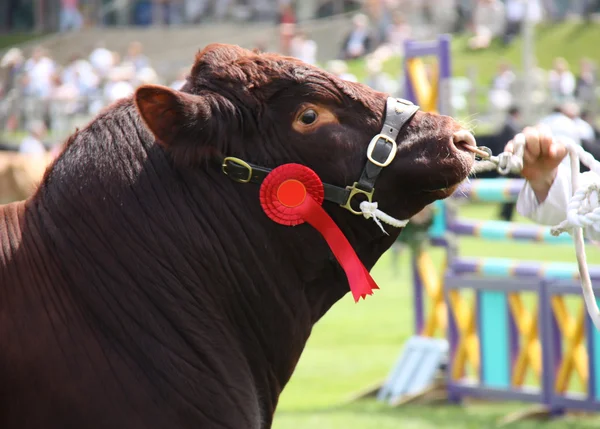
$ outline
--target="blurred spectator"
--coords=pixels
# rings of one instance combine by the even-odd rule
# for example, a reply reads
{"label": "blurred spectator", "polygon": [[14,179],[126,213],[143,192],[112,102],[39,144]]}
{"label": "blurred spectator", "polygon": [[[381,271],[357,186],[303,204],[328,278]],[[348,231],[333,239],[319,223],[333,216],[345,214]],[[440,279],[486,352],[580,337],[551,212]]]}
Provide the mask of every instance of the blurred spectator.
{"label": "blurred spectator", "polygon": [[[580,115],[580,120],[584,121],[588,124],[592,131],[593,135],[591,139],[584,140],[582,143],[582,147],[588,152],[592,154],[596,160],[600,161],[600,131],[596,126],[593,121],[592,116],[589,111],[582,111]],[[586,171],[589,169],[581,167],[581,171]],[[584,129],[584,133],[586,132]]]}
{"label": "blurred spectator", "polygon": [[89,60],[96,72],[100,77],[104,77],[108,72],[113,65],[114,58],[112,52],[106,48],[105,43],[101,41],[96,44],[96,48],[92,51],[89,57]]}
{"label": "blurred spectator", "polygon": [[37,155],[46,153],[46,149],[43,143],[43,139],[46,137],[47,131],[45,124],[41,121],[32,121],[28,128],[28,133],[21,142],[19,148],[19,153],[30,155]]}
{"label": "blurred spectator", "polygon": [[24,84],[26,94],[34,97],[45,98],[49,96],[52,88],[52,78],[55,73],[57,68],[55,62],[47,56],[45,50],[40,46],[33,48],[32,57],[25,62],[24,67]]}
{"label": "blurred spectator", "polygon": [[393,20],[387,32],[385,41],[391,48],[394,53],[403,57],[404,51],[404,44],[407,39],[411,38],[412,29],[405,19],[404,15],[400,11],[393,14]]}
{"label": "blurred spectator", "polygon": [[24,62],[24,57],[21,50],[18,48],[10,48],[5,54],[0,61],[0,68],[6,69],[6,77],[2,84],[2,92],[6,94],[13,89],[17,87],[18,79],[23,70]]}
{"label": "blurred spectator", "polygon": [[77,88],[79,94],[83,96],[87,96],[93,93],[97,88],[99,84],[99,79],[90,63],[77,54],[72,55],[69,63],[62,72],[62,80],[66,83],[71,84]]}
{"label": "blurred spectator", "polygon": [[523,124],[521,124],[521,112],[519,108],[515,106],[513,106],[508,109],[508,113],[503,126],[499,134],[499,139],[503,142],[503,146],[512,139],[517,134],[523,129]]}
{"label": "blurred spectator", "polygon": [[456,2],[455,9],[456,19],[454,23],[453,32],[458,33],[463,33],[468,26],[469,23],[472,22],[472,16],[473,10],[471,0],[457,0]]}
{"label": "blurred spectator", "polygon": [[563,58],[558,57],[554,61],[554,67],[549,73],[549,87],[550,95],[555,102],[562,102],[571,99],[574,94],[576,83],[575,77],[569,69],[569,63]]}
{"label": "blurred spectator", "polygon": [[109,104],[133,94],[135,89],[131,82],[135,75],[135,70],[123,64],[122,66],[116,67],[111,70],[108,76],[109,81],[107,83],[104,89],[104,98],[106,103]]}
{"label": "blurred spectator", "polygon": [[70,121],[77,112],[81,110],[83,106],[80,89],[77,85],[77,78],[70,81],[64,81],[58,73],[53,79],[53,88],[50,96],[51,102],[49,106],[50,122],[52,130],[55,136],[63,137],[69,134]]}
{"label": "blurred spectator", "polygon": [[511,67],[507,62],[501,62],[498,66],[498,71],[492,81],[489,97],[490,103],[497,109],[503,110],[512,104],[512,87],[516,80],[516,76]]}
{"label": "blurred spectator", "polygon": [[315,41],[308,38],[306,33],[303,31],[298,31],[293,39],[292,38],[290,49],[290,55],[299,59],[307,63],[312,65],[316,65],[317,61],[317,45]]}
{"label": "blurred spectator", "polygon": [[483,49],[488,48],[493,38],[503,34],[505,26],[505,13],[504,4],[499,0],[477,0],[473,17],[473,30],[474,36],[468,40],[468,44],[471,49]]}
{"label": "blurred spectator", "polygon": [[136,72],[144,68],[149,66],[149,60],[143,53],[143,45],[138,41],[134,41],[129,44],[128,50],[127,54],[123,60],[124,63],[131,63],[133,66]]}
{"label": "blurred spectator", "polygon": [[575,89],[575,95],[579,102],[586,104],[593,102],[594,98],[594,94],[597,83],[594,67],[594,65],[591,60],[587,58],[583,58],[580,62],[580,70],[576,80]]}
{"label": "blurred spectator", "polygon": [[60,32],[73,31],[77,31],[81,29],[83,25],[83,17],[79,9],[79,0],[61,0],[60,21],[59,28]]}
{"label": "blurred spectator", "polygon": [[540,120],[540,124],[543,124],[549,127],[551,132],[555,136],[568,138],[581,145],[580,133],[581,134],[580,129],[574,120],[579,114],[579,109],[576,103],[568,101],[561,104],[549,115]]}
{"label": "blurred spectator", "polygon": [[369,18],[363,14],[356,14],[352,21],[353,27],[352,29],[345,38],[342,44],[342,53],[341,55],[343,59],[353,59],[362,57],[369,53],[374,48],[374,38],[369,27]]}
{"label": "blurred spectator", "polygon": [[504,42],[506,46],[511,43],[514,37],[520,34],[523,21],[525,17],[527,7],[526,0],[506,0],[505,4],[506,16],[506,25],[504,33]]}
{"label": "blurred spectator", "polygon": [[365,0],[364,7],[366,14],[374,25],[373,39],[376,44],[382,43],[386,40],[389,29],[392,24],[392,9],[389,1],[383,0]]}
{"label": "blurred spectator", "polygon": [[[498,148],[489,148],[495,153],[499,153],[503,151],[504,145],[514,138],[514,136],[522,131],[521,114],[519,107],[512,106],[509,110],[503,126],[498,135],[497,141],[502,145]],[[513,217],[516,204],[516,202],[506,202],[501,204],[500,215],[501,220],[511,221]],[[510,174],[506,177],[513,178],[517,178],[520,176]]]}
{"label": "blurred spectator", "polygon": [[[589,124],[593,131],[594,135],[594,140],[598,142],[599,145],[600,143],[600,129],[598,129],[598,127],[596,123],[594,123],[593,116],[590,111],[586,110],[583,110],[580,115],[580,118]],[[600,160],[600,157],[596,159]]]}
{"label": "blurred spectator", "polygon": [[506,46],[511,43],[515,36],[519,35],[521,31],[522,25],[526,17],[528,17],[530,21],[536,23],[542,20],[542,6],[539,0],[505,0],[506,21],[506,25],[503,39]]}
{"label": "blurred spectator", "polygon": [[595,141],[595,131],[593,127],[585,120],[580,116],[580,110],[578,106],[573,112],[573,116],[572,118],[576,126],[580,140],[582,143],[582,145],[586,143],[591,143]]}
{"label": "blurred spectator", "polygon": [[280,9],[277,18],[277,22],[279,26],[280,46],[280,52],[285,55],[290,55],[291,41],[295,34],[296,16],[292,5],[288,2],[281,2],[279,5]]}

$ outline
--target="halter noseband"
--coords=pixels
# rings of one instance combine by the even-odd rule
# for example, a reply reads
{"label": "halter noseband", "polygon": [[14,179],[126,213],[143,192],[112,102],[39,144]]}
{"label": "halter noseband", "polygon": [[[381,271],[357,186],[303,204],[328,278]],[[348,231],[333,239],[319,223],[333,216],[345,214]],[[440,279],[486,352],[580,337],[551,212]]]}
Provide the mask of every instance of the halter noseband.
{"label": "halter noseband", "polygon": [[[375,183],[383,168],[387,167],[393,160],[397,151],[396,139],[403,126],[407,124],[420,108],[409,101],[398,98],[388,97],[386,105],[385,120],[380,133],[374,136],[367,147],[367,161],[358,181],[344,188],[323,182],[324,190],[324,199],[335,203],[357,215],[362,215],[363,213],[352,208],[351,203],[355,195],[362,194],[371,202],[375,188]],[[226,157],[222,164],[222,171],[233,180],[242,183],[253,183],[260,184],[273,169],[258,166],[234,157]]]}

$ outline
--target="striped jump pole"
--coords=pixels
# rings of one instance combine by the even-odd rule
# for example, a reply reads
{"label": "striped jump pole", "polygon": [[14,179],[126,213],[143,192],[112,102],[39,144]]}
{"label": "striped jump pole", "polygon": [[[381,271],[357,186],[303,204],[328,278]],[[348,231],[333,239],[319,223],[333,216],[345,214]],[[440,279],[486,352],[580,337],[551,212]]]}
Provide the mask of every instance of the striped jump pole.
{"label": "striped jump pole", "polygon": [[474,202],[504,202],[515,201],[525,182],[525,179],[497,178],[492,179],[479,179],[471,180],[460,185],[456,192],[452,195],[454,199],[467,199]]}
{"label": "striped jump pole", "polygon": [[557,236],[553,236],[550,232],[550,228],[542,226],[516,223],[512,222],[491,220],[485,221],[480,221],[468,219],[456,219],[448,224],[448,230],[460,236],[470,236],[495,241],[500,240],[504,241],[513,240],[535,242],[550,244],[572,244],[573,240],[571,236],[564,234]]}
{"label": "striped jump pole", "polygon": [[[518,278],[520,277],[551,280],[564,280],[579,281],[579,273],[577,263],[558,262],[538,263],[539,262],[519,261],[514,259],[494,258],[479,258],[457,257],[452,262],[452,275],[459,276],[470,274],[484,277],[507,278]],[[590,276],[593,281],[600,281],[600,266],[590,266]]]}
{"label": "striped jump pole", "polygon": [[[418,335],[435,336],[440,326],[444,329],[449,348],[449,361],[447,367],[447,396],[452,401],[459,401],[464,397],[531,402],[541,405],[548,415],[559,414],[568,409],[591,411],[600,411],[600,333],[595,330],[586,312],[579,281],[579,271],[576,263],[527,261],[507,258],[463,257],[458,252],[459,239],[470,236],[485,242],[532,242],[552,245],[573,244],[570,235],[552,236],[547,226],[490,220],[463,219],[457,215],[457,208],[463,203],[472,201],[494,203],[516,201],[524,183],[522,179],[475,179],[461,185],[450,199],[437,203],[429,240],[431,244],[445,247],[447,257],[445,267],[434,267],[429,256],[415,258],[415,288],[421,288],[418,314],[422,321]],[[590,275],[600,295],[600,265],[589,266]],[[444,274],[438,279],[434,273],[441,268]],[[529,417],[526,412],[518,417]]]}
{"label": "striped jump pole", "polygon": [[[405,98],[421,106],[424,111],[435,112],[446,115],[451,115],[450,81],[451,77],[451,35],[440,35],[437,39],[424,41],[420,40],[405,40],[404,45],[404,58],[403,62]],[[442,270],[436,270],[432,263],[429,254],[424,250],[419,254],[414,254],[412,260],[413,282],[413,296],[415,312],[415,333],[422,335],[433,335],[433,333],[445,330],[445,320],[441,318],[427,318],[425,306],[427,302],[431,302],[434,308],[440,309],[440,302],[443,307],[443,296],[441,292],[441,282]],[[436,213],[431,233],[437,236],[431,238],[435,246],[446,246],[444,236],[446,229],[445,221],[445,206],[441,204],[435,204],[434,209]],[[423,61],[423,57],[434,57],[438,67],[434,67],[431,81],[427,75]]]}

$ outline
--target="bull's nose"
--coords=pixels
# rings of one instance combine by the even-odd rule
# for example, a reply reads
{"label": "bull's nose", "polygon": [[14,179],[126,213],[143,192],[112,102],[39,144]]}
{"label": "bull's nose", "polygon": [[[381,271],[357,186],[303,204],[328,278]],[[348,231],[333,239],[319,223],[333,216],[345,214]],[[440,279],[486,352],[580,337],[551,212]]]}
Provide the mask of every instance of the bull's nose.
{"label": "bull's nose", "polygon": [[456,132],[452,135],[452,140],[454,145],[459,149],[465,150],[473,152],[473,150],[477,147],[475,138],[469,131],[465,130],[461,130]]}

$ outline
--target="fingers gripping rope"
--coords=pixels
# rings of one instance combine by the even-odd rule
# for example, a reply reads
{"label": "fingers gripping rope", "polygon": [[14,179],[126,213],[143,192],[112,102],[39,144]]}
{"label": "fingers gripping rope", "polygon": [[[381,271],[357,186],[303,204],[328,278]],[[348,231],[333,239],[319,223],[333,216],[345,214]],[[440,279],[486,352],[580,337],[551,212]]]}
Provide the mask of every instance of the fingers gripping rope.
{"label": "fingers gripping rope", "polygon": [[[600,311],[596,302],[587,265],[582,228],[600,223],[600,205],[598,201],[600,194],[600,181],[592,183],[588,186],[579,187],[578,181],[579,177],[579,161],[600,177],[600,162],[596,161],[592,155],[583,150],[580,146],[569,140],[562,141],[567,147],[570,159],[571,173],[572,197],[567,207],[567,219],[551,229],[552,235],[557,236],[566,231],[573,231],[576,254],[584,298],[588,313],[596,328],[600,331]],[[474,172],[490,171],[496,168],[499,173],[503,175],[510,173],[519,173],[523,168],[523,157],[526,140],[524,134],[518,134],[514,140],[514,153],[505,152],[496,157],[490,156],[488,160],[479,162],[472,171]]]}

